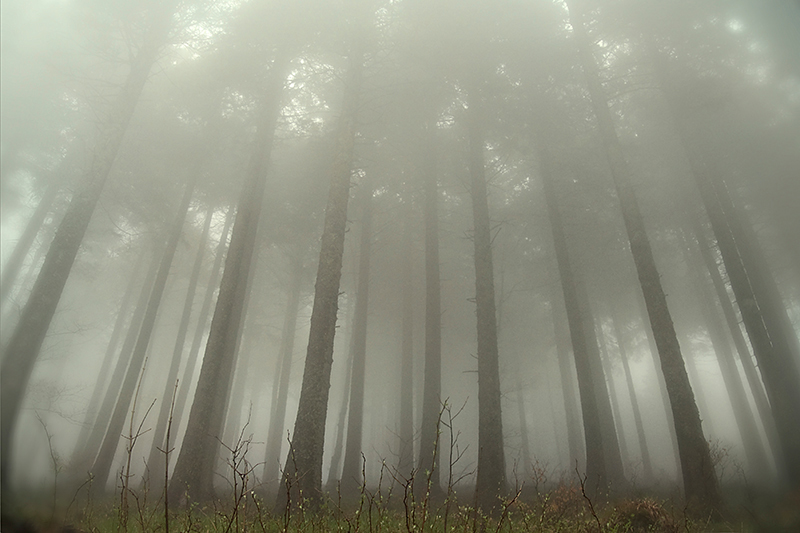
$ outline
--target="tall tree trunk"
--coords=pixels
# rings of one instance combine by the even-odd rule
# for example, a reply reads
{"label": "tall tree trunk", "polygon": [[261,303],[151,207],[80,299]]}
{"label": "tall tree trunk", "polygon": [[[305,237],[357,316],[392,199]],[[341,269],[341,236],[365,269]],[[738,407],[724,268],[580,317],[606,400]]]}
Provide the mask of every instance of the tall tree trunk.
{"label": "tall tree trunk", "polygon": [[153,436],[153,441],[147,464],[150,472],[159,475],[164,471],[165,455],[169,448],[165,439],[172,403],[172,399],[178,379],[178,374],[181,363],[199,277],[207,244],[211,223],[215,209],[209,206],[206,215],[187,289],[186,296],[168,372]]}
{"label": "tall tree trunk", "polygon": [[617,449],[617,456],[620,462],[620,471],[625,467],[622,464],[622,457],[626,458],[630,457],[625,437],[618,398],[618,390],[609,358],[607,345],[601,332],[598,341],[600,356],[600,362],[604,371],[603,374],[611,409],[612,418],[611,422],[618,442]]}
{"label": "tall tree trunk", "polygon": [[154,245],[154,252],[131,319],[128,328],[125,338],[99,409],[86,440],[86,444],[80,448],[76,448],[71,461],[71,468],[77,476],[83,476],[88,472],[99,451],[113,412],[127,370],[129,366],[135,345],[144,319],[149,297],[152,291],[164,251],[163,242]]}
{"label": "tall tree trunk", "polygon": [[106,389],[107,382],[122,333],[127,319],[130,315],[131,299],[136,289],[145,253],[137,253],[136,263],[129,276],[128,284],[117,313],[115,323],[103,359],[84,418],[78,438],[76,442],[75,451],[81,450],[85,448],[92,427],[96,419],[101,399]]}
{"label": "tall tree trunk", "polygon": [[583,326],[584,320],[578,297],[572,263],[569,252],[557,195],[550,165],[549,155],[544,147],[539,150],[540,162],[540,169],[543,182],[545,200],[552,233],[559,277],[564,300],[577,377],[584,432],[586,455],[586,464],[585,476],[591,488],[600,487],[603,491],[608,487],[609,481],[606,465],[603,435],[600,424],[600,414],[590,362],[586,336]]}
{"label": "tall tree trunk", "polygon": [[31,217],[28,221],[24,230],[2,270],[2,275],[0,279],[0,306],[4,305],[11,293],[24,261],[27,256],[36,237],[43,225],[47,215],[51,210],[55,199],[60,189],[60,183],[52,177],[50,182]]}
{"label": "tall tree trunk", "polygon": [[725,330],[715,306],[713,306],[714,296],[711,292],[705,279],[702,275],[703,267],[695,251],[688,249],[689,245],[688,239],[684,234],[682,247],[685,261],[693,273],[693,282],[699,301],[708,336],[717,359],[742,442],[750,473],[749,477],[763,482],[768,480],[771,475],[772,469],[764,448],[759,437],[760,433],[730,346],[725,334]]}
{"label": "tall tree trunk", "polygon": [[581,433],[581,423],[578,404],[576,400],[575,379],[576,373],[570,360],[570,352],[567,338],[569,334],[560,314],[555,312],[556,302],[559,298],[557,288],[554,284],[550,302],[554,331],[554,341],[556,350],[562,394],[565,409],[569,455],[568,467],[571,469],[573,465],[581,471],[585,471],[585,465],[586,453]]}
{"label": "tall tree trunk", "polygon": [[431,482],[430,492],[438,498],[442,494],[437,445],[439,438],[439,413],[442,407],[441,388],[441,293],[439,247],[439,190],[437,174],[436,122],[432,116],[426,123],[423,136],[422,163],[424,198],[425,284],[424,368],[423,391],[417,476],[414,488],[417,496],[422,497],[427,489],[427,479]]}
{"label": "tall tree trunk", "polygon": [[624,371],[636,428],[639,447],[641,453],[645,482],[650,482],[654,479],[653,474],[652,463],[646,439],[639,403],[636,394],[627,352],[617,318],[612,315],[612,322],[614,330],[614,335],[617,341],[618,350]]}
{"label": "tall tree trunk", "polygon": [[361,486],[362,458],[363,408],[366,374],[366,348],[368,317],[370,264],[372,233],[372,188],[362,181],[362,195],[361,199],[362,207],[358,278],[354,317],[353,342],[353,358],[348,413],[347,434],[345,444],[344,463],[341,477],[343,495],[350,496],[355,495]]}
{"label": "tall tree trunk", "polygon": [[595,326],[594,314],[588,294],[585,281],[579,276],[575,276],[575,285],[581,314],[589,361],[600,419],[599,423],[603,438],[603,449],[606,466],[606,472],[609,488],[620,489],[625,483],[624,470],[622,462],[619,438],[615,424],[615,417],[612,405],[612,393],[609,389],[606,377],[598,332]]}
{"label": "tall tree trunk", "polygon": [[295,504],[306,498],[318,504],[322,495],[321,486],[324,439],[338,303],[355,138],[364,57],[359,45],[351,58],[350,70],[347,77],[344,100],[336,139],[337,143],[325,216],[310,327],[309,339],[300,398],[290,449],[284,466],[284,478],[290,490],[280,491],[276,507],[282,510],[290,497]]}
{"label": "tall tree trunk", "polygon": [[275,385],[277,390],[273,400],[268,431],[264,469],[262,480],[266,483],[274,486],[275,473],[280,470],[281,450],[284,437],[284,431],[293,353],[296,333],[297,318],[303,280],[305,273],[302,267],[302,259],[298,252],[298,258],[293,261],[293,275],[289,291],[281,337],[281,343],[277,361],[279,369],[276,373],[277,381]]}
{"label": "tall tree trunk", "polygon": [[409,197],[406,201],[406,220],[404,228],[403,244],[404,256],[402,267],[402,285],[401,334],[400,391],[399,402],[400,406],[398,436],[399,452],[397,471],[400,476],[410,477],[414,467],[413,373],[414,352],[413,347],[413,314],[414,290],[412,267],[413,250],[411,230],[411,220],[413,220],[413,203]]}
{"label": "tall tree trunk", "polygon": [[774,419],[761,377],[753,362],[751,353],[747,345],[725,284],[711,250],[711,244],[705,234],[698,220],[693,219],[693,230],[695,237],[699,244],[700,253],[706,268],[710,275],[716,296],[716,300],[720,305],[724,318],[740,360],[762,424],[764,428],[778,471],[782,471],[781,463],[783,459],[783,454]]}
{"label": "tall tree trunk", "polygon": [[348,351],[345,379],[336,426],[337,430],[332,456],[327,479],[328,490],[338,489],[337,485],[341,478],[342,462],[342,457],[344,453],[344,438],[346,431],[349,393],[353,362],[352,333],[351,335],[351,342],[348,343],[350,347]]}
{"label": "tall tree trunk", "polygon": [[703,433],[699,414],[685,368],[679,344],[634,189],[632,177],[616,132],[613,120],[584,27],[582,17],[574,9],[583,0],[569,0],[571,22],[590,97],[614,181],[632,254],[658,350],[674,420],[686,498],[693,511],[704,514],[719,511],[721,504],[718,485],[710,455],[708,444]]}
{"label": "tall tree trunk", "polygon": [[[172,226],[149,299],[143,320],[125,377],[107,430],[99,452],[91,469],[91,473],[96,481],[92,489],[100,492],[104,490],[126,419],[133,401],[139,378],[143,373],[146,365],[145,359],[174,256],[178,246],[193,193],[199,173],[195,171],[186,187],[178,211]],[[162,398],[162,402],[167,402],[166,398]]]}
{"label": "tall tree trunk", "polygon": [[520,459],[523,464],[523,472],[526,479],[531,479],[534,475],[532,471],[533,459],[531,454],[528,433],[528,427],[522,383],[519,377],[520,373],[518,370],[516,381],[517,392],[516,397],[518,410],[521,441],[521,455]]}
{"label": "tall tree trunk", "polygon": [[491,229],[484,157],[484,129],[483,95],[477,84],[472,87],[467,119],[469,146],[468,164],[470,176],[474,231],[474,254],[476,289],[478,382],[478,458],[475,502],[481,510],[490,511],[498,507],[500,495],[505,488],[505,464],[503,438],[498,344]]}
{"label": "tall tree trunk", "polygon": [[279,113],[286,69],[290,60],[285,51],[279,51],[271,67],[258,124],[249,166],[241,194],[210,332],[184,439],[169,486],[170,500],[179,501],[185,496],[190,501],[208,500],[213,497],[213,476],[219,445],[219,433],[222,428],[232,375],[235,365],[235,357],[249,276],[264,195],[266,176],[270,160],[276,124]]}
{"label": "tall tree trunk", "polygon": [[211,308],[218,285],[218,280],[221,273],[222,261],[225,256],[228,243],[228,235],[233,222],[235,209],[230,207],[227,211],[223,228],[215,252],[215,258],[207,284],[204,299],[199,313],[193,340],[188,356],[182,384],[179,384],[178,390],[173,411],[172,428],[167,449],[174,450],[178,437],[178,433],[185,410],[186,404],[192,384],[201,345],[205,334]]}
{"label": "tall tree trunk", "polygon": [[169,1],[155,7],[152,22],[137,55],[133,60],[125,83],[117,97],[95,147],[91,164],[86,173],[84,186],[73,197],[50,246],[39,274],[18,323],[4,351],[0,376],[0,476],[3,491],[10,495],[8,481],[14,429],[28,382],[91,218],[115,160],[126,130],[153,64],[168,34],[174,2]]}
{"label": "tall tree trunk", "polygon": [[800,486],[800,419],[797,415],[800,410],[800,373],[791,355],[791,342],[784,336],[779,334],[780,326],[776,328],[774,339],[765,322],[775,323],[777,311],[770,310],[773,304],[768,298],[758,299],[756,290],[764,281],[756,270],[748,272],[743,257],[750,253],[742,238],[738,241],[734,232],[737,222],[724,184],[717,175],[716,165],[708,162],[706,152],[700,150],[696,144],[690,142],[692,130],[686,117],[681,114],[673,96],[667,64],[652,42],[647,41],[656,76],[664,89],[663,93],[673,115],[698,190],[724,263],[725,268],[756,358],[770,403],[783,455],[785,478],[794,487]]}
{"label": "tall tree trunk", "polygon": [[681,339],[683,347],[684,358],[687,372],[691,382],[693,383],[692,388],[695,394],[699,412],[701,413],[701,420],[706,429],[705,433],[709,435],[716,435],[713,422],[710,418],[702,418],[703,413],[710,415],[713,411],[711,408],[705,394],[705,386],[700,377],[697,367],[697,355],[691,347],[691,341],[687,335],[682,334]]}

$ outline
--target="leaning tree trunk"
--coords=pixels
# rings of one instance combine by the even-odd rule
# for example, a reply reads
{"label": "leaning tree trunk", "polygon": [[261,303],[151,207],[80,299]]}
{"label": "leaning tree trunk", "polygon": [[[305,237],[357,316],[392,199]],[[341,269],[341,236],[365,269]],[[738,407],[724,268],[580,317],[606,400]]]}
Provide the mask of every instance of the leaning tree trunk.
{"label": "leaning tree trunk", "polygon": [[79,435],[76,443],[75,450],[84,450],[91,430],[97,416],[100,402],[105,391],[107,382],[118,346],[126,321],[130,314],[131,299],[139,282],[140,271],[145,255],[144,253],[138,253],[136,263],[129,275],[129,281],[116,315],[114,326],[93,389],[92,395],[89,401]]}
{"label": "leaning tree trunk", "polygon": [[442,492],[440,484],[440,475],[437,445],[439,438],[439,413],[442,407],[441,390],[441,290],[439,248],[439,225],[438,202],[439,192],[437,174],[436,122],[431,118],[426,122],[425,127],[422,168],[424,184],[425,297],[424,370],[420,441],[417,472],[419,476],[414,487],[416,495],[422,498],[428,490],[427,482],[430,478],[430,492],[438,497]]}
{"label": "leaning tree trunk", "polygon": [[36,237],[43,225],[46,217],[51,209],[61,184],[51,177],[51,181],[39,202],[33,214],[27,223],[24,230],[2,270],[2,275],[0,279],[0,306],[4,305],[11,293],[24,261],[27,256]]}
{"label": "leaning tree trunk", "polygon": [[[125,377],[119,392],[116,404],[100,450],[90,471],[96,481],[92,486],[94,491],[100,492],[104,490],[127,416],[133,402],[139,376],[143,375],[146,364],[146,356],[174,256],[176,252],[199,173],[194,171],[189,183],[186,186],[177,214],[170,232],[149,299],[143,320]],[[167,402],[166,398],[162,398],[162,402]]]}
{"label": "leaning tree trunk", "polygon": [[744,260],[750,254],[745,241],[734,234],[737,224],[725,185],[719,178],[715,165],[708,163],[706,153],[699,151],[697,144],[690,144],[692,130],[686,117],[679,112],[679,107],[674,99],[666,62],[652,42],[648,42],[649,50],[657,78],[664,89],[664,94],[679,131],[679,136],[690,164],[693,176],[723,260],[725,268],[759,367],[770,404],[783,454],[785,478],[793,486],[800,486],[800,419],[797,415],[800,410],[800,373],[792,357],[792,343],[780,333],[781,325],[770,331],[767,323],[776,324],[778,311],[771,309],[772,303],[762,296],[759,300],[756,290],[764,281],[757,269],[747,270]]}
{"label": "leaning tree trunk", "polygon": [[163,242],[155,244],[152,259],[138,298],[127,332],[108,385],[102,398],[99,409],[87,437],[85,445],[74,451],[70,465],[71,470],[78,476],[85,476],[98,454],[112,416],[123,381],[125,377],[144,318],[147,307],[148,299],[151,293],[162,257],[164,253]]}
{"label": "leaning tree trunk", "polygon": [[280,491],[276,507],[282,510],[288,499],[296,503],[308,498],[316,504],[321,501],[322,493],[321,481],[325,426],[327,411],[342,264],[355,139],[356,123],[362,79],[363,54],[360,50],[352,56],[336,140],[336,153],[333,163],[331,181],[325,215],[306,358],[300,399],[290,449],[284,466],[284,479],[289,489]]}
{"label": "leaning tree trunk", "polygon": [[473,213],[474,233],[473,237],[476,289],[478,383],[478,458],[475,502],[479,508],[487,512],[498,507],[500,495],[505,488],[505,464],[503,438],[497,326],[492,249],[492,241],[484,158],[483,105],[483,95],[476,85],[471,92],[467,121],[469,144],[469,167]]}
{"label": "leaning tree trunk", "polygon": [[166,453],[169,449],[165,439],[171,411],[173,393],[178,381],[178,374],[181,363],[192,310],[201,268],[207,246],[208,236],[215,209],[209,205],[206,215],[187,289],[186,295],[168,372],[165,382],[165,387],[161,397],[161,404],[153,435],[153,440],[147,464],[150,472],[160,476],[164,470],[164,466]]}
{"label": "leaning tree trunk", "polygon": [[14,331],[2,355],[2,370],[0,374],[0,473],[2,489],[7,492],[14,429],[28,382],[91,218],[115,160],[129,122],[147,80],[150,69],[167,37],[171,22],[173,1],[158,5],[150,28],[133,62],[125,83],[115,101],[101,133],[82,189],[74,195],[53,239],[33,288]]}
{"label": "leaning tree trunk", "polygon": [[674,420],[686,500],[699,513],[717,512],[721,505],[718,485],[707,442],[703,433],[699,414],[688,378],[677,337],[634,189],[633,179],[616,132],[613,120],[584,27],[582,17],[574,10],[581,0],[569,0],[570,18],[590,97],[614,181],[630,246],[656,343]]}
{"label": "leaning tree trunk", "polygon": [[772,469],[764,447],[761,442],[759,429],[748,399],[730,344],[725,334],[725,328],[713,303],[714,298],[704,276],[702,276],[703,267],[695,251],[689,248],[689,240],[684,234],[682,249],[685,261],[693,273],[692,277],[695,290],[698,297],[702,315],[710,341],[718,362],[726,391],[728,395],[742,442],[751,478],[764,482],[769,480]]}
{"label": "leaning tree trunk", "polygon": [[206,332],[206,327],[217,287],[223,260],[225,256],[228,243],[228,235],[234,219],[234,207],[229,207],[221,234],[215,252],[215,258],[207,284],[204,299],[199,314],[191,347],[187,359],[183,382],[179,385],[174,407],[171,426],[175,429],[170,432],[170,436],[167,449],[174,450],[189,394],[193,384],[193,379],[202,341]]}
{"label": "leaning tree trunk", "polygon": [[250,269],[262,207],[267,174],[289,56],[280,50],[273,63],[266,88],[249,166],[241,194],[210,332],[184,439],[169,486],[170,500],[181,501],[185,497],[190,501],[210,500],[213,496],[214,471],[230,384],[235,363],[235,357]]}

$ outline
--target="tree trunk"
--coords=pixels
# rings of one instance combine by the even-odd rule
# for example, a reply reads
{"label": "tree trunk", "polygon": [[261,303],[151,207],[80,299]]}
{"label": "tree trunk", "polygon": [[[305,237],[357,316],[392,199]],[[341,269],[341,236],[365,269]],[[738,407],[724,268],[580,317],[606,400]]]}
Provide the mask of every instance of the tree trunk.
{"label": "tree trunk", "polygon": [[296,504],[307,498],[317,505],[322,497],[321,484],[325,428],[339,293],[355,137],[363,68],[363,53],[360,49],[351,56],[350,71],[347,78],[344,100],[337,135],[337,143],[325,216],[310,327],[309,338],[300,399],[290,449],[284,466],[284,479],[289,489],[279,492],[276,508],[283,510],[289,499]]}
{"label": "tree trunk", "polygon": [[366,362],[366,348],[368,317],[370,264],[372,233],[372,188],[362,182],[362,209],[358,280],[355,305],[353,337],[353,363],[350,381],[350,392],[348,412],[347,435],[345,443],[344,463],[341,477],[343,495],[350,496],[357,494],[362,482],[362,444],[363,414]]}
{"label": "tree trunk", "polygon": [[484,96],[476,85],[470,93],[470,103],[467,119],[469,142],[469,165],[474,228],[474,254],[476,289],[478,384],[478,458],[475,502],[480,509],[487,512],[497,509],[500,495],[505,489],[505,464],[503,440],[499,363],[492,249],[492,241],[484,158],[483,101]]}
{"label": "tree trunk", "polygon": [[438,204],[439,190],[437,174],[436,122],[432,116],[426,123],[423,137],[425,144],[422,148],[422,165],[424,197],[425,267],[425,323],[423,392],[417,476],[415,480],[415,494],[420,500],[428,489],[427,484],[429,478],[431,483],[430,492],[438,498],[442,494],[437,445],[439,438],[439,414],[442,407],[441,388],[441,293],[439,247],[439,211]]}
{"label": "tree trunk", "polygon": [[172,428],[167,449],[174,450],[189,393],[192,387],[195,370],[202,341],[206,332],[206,327],[221,271],[222,261],[225,256],[228,243],[228,235],[234,219],[234,208],[229,208],[215,253],[215,258],[207,284],[205,296],[199,313],[194,336],[187,360],[183,381],[179,386],[173,411]]}
{"label": "tree trunk", "polygon": [[293,276],[289,291],[281,337],[281,344],[277,362],[279,369],[276,373],[278,380],[276,384],[277,390],[272,402],[268,432],[264,470],[262,481],[274,487],[275,473],[280,470],[281,450],[284,437],[284,433],[291,369],[302,284],[305,273],[302,267],[302,260],[298,253],[298,259],[293,262]]}
{"label": "tree trunk", "polygon": [[42,267],[18,323],[4,351],[0,376],[0,472],[2,488],[7,491],[14,429],[28,382],[91,218],[115,160],[129,122],[147,79],[151,67],[154,62],[170,28],[173,2],[166,2],[155,8],[154,19],[133,62],[125,83],[117,97],[99,138],[90,167],[87,171],[83,188],[74,195],[53,239]]}
{"label": "tree trunk", "polygon": [[545,200],[552,233],[559,277],[564,300],[577,377],[584,432],[586,454],[585,461],[586,469],[584,474],[590,488],[599,487],[603,492],[608,486],[609,480],[606,466],[603,435],[600,424],[600,415],[590,361],[585,331],[583,327],[584,320],[576,288],[571,258],[569,252],[557,195],[551,172],[549,156],[543,146],[539,151],[540,161],[540,170],[543,183]]}
{"label": "tree trunk", "polygon": [[39,202],[33,214],[27,223],[24,230],[2,270],[2,276],[0,280],[0,306],[4,305],[11,293],[24,261],[27,256],[36,237],[43,225],[46,217],[49,212],[60,189],[60,183],[51,177],[51,181]]}
{"label": "tree trunk", "polygon": [[609,358],[607,345],[600,332],[601,337],[598,341],[600,353],[600,362],[604,370],[603,375],[610,404],[612,417],[611,422],[618,443],[617,448],[617,456],[620,462],[619,468],[623,472],[622,457],[628,458],[630,457],[625,437],[618,399],[618,392]]}
{"label": "tree trunk", "polygon": [[636,428],[639,446],[641,454],[644,474],[646,483],[654,481],[652,463],[646,439],[639,403],[636,394],[627,353],[621,333],[618,321],[616,317],[612,316],[612,323],[620,357],[625,375]]}
{"label": "tree trunk", "polygon": [[685,261],[693,273],[693,282],[709,338],[716,356],[741,438],[750,473],[749,478],[765,482],[771,477],[772,468],[761,442],[759,429],[749,401],[729,343],[725,335],[724,327],[713,303],[713,296],[704,277],[702,277],[703,267],[696,253],[688,248],[688,239],[684,236],[683,252]]}
{"label": "tree trunk", "polygon": [[729,331],[740,360],[762,424],[764,428],[771,451],[779,471],[784,470],[780,465],[783,459],[783,454],[774,419],[764,388],[761,377],[753,362],[751,353],[747,345],[726,287],[710,248],[712,244],[707,239],[698,220],[693,219],[693,232],[699,244],[700,253],[706,268],[710,275],[716,296],[716,300],[720,305]]}
{"label": "tree trunk", "polygon": [[235,365],[235,357],[249,275],[263,201],[266,177],[270,160],[275,129],[279,113],[286,68],[290,57],[280,50],[272,65],[260,115],[249,166],[241,194],[210,332],[184,439],[169,487],[171,501],[201,501],[213,498],[213,475],[219,447],[219,433],[222,428],[232,375]]}
{"label": "tree trunk", "polygon": [[[120,337],[123,331],[127,319],[130,315],[131,300],[139,279],[140,271],[145,255],[144,253],[137,253],[136,263],[129,276],[128,284],[117,313],[115,323],[103,359],[84,418],[73,454],[85,448],[89,436],[96,419],[101,399],[106,389],[107,379],[116,355]],[[147,291],[142,291],[144,295]]]}
{"label": "tree trunk", "polygon": [[[100,450],[90,471],[97,481],[92,486],[95,491],[100,492],[104,490],[126,419],[133,401],[140,375],[143,375],[146,364],[146,356],[174,256],[178,246],[192,196],[199,173],[195,171],[186,187],[175,220],[171,229],[148,302],[143,320],[125,377],[122,383],[114,410]],[[161,402],[167,402],[164,397]]]}
{"label": "tree trunk", "polygon": [[414,351],[413,346],[413,312],[414,290],[412,267],[413,250],[411,230],[411,221],[413,217],[413,203],[409,197],[406,201],[406,222],[404,228],[403,246],[404,256],[402,267],[402,281],[401,340],[400,385],[400,395],[399,400],[400,406],[398,436],[399,454],[397,466],[397,473],[404,478],[410,478],[414,467],[413,372]]}
{"label": "tree trunk", "polygon": [[147,307],[149,297],[152,291],[160,262],[164,253],[163,243],[157,243],[143,284],[118,357],[110,380],[84,446],[75,450],[71,463],[71,468],[76,475],[83,476],[88,472],[99,451],[108,426],[122,386],[144,318]]}
{"label": "tree trunk", "polygon": [[178,374],[185,346],[185,342],[203,260],[207,246],[208,236],[213,215],[215,211],[214,207],[209,207],[205,219],[187,289],[186,296],[176,339],[162,397],[158,416],[154,431],[153,441],[147,464],[150,472],[158,476],[164,471],[165,454],[169,449],[169,443],[165,442],[165,438],[171,410],[173,393],[178,381]]}
{"label": "tree trunk", "polygon": [[570,18],[591,100],[619,199],[624,223],[660,359],[675,424],[685,495],[689,506],[699,514],[717,513],[721,505],[718,485],[710,455],[708,444],[703,433],[699,414],[685,368],[679,344],[634,189],[630,170],[625,159],[597,70],[597,66],[591,52],[581,16],[574,9],[581,0],[569,0]]}

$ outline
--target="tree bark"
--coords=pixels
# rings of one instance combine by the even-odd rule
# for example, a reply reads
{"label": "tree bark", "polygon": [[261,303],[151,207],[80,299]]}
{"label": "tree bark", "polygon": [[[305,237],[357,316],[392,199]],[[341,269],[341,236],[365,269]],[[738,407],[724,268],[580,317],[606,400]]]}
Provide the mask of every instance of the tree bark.
{"label": "tree bark", "polygon": [[468,162],[470,177],[474,230],[474,254],[476,289],[478,382],[478,409],[479,413],[478,430],[478,458],[475,502],[485,513],[498,509],[500,495],[505,489],[505,462],[503,440],[496,311],[492,249],[492,240],[484,157],[484,129],[483,95],[476,84],[470,92],[470,103],[467,119],[469,150]]}
{"label": "tree bark", "polygon": [[359,45],[351,58],[350,70],[347,79],[343,106],[338,127],[336,153],[333,163],[331,181],[325,216],[310,327],[309,339],[300,398],[290,449],[284,466],[284,480],[289,489],[279,492],[276,508],[283,510],[288,500],[298,503],[307,498],[314,506],[320,503],[322,495],[321,479],[325,428],[340,284],[355,138],[364,57]]}
{"label": "tree bark", "polygon": [[631,173],[624,156],[592,54],[581,16],[575,10],[580,0],[568,1],[571,23],[592,104],[620,203],[623,219],[658,351],[674,419],[686,499],[693,512],[700,514],[717,513],[721,506],[718,485],[710,455],[708,444],[703,433],[699,414],[685,368],[679,344],[634,189]]}
{"label": "tree bark", "polygon": [[279,51],[273,63],[266,88],[249,166],[240,198],[213,319],[194,399],[190,412],[187,428],[169,488],[170,501],[203,501],[213,498],[213,476],[222,428],[235,362],[235,356],[251,264],[256,242],[256,235],[262,208],[266,179],[280,106],[285,74],[290,59],[284,51]]}
{"label": "tree bark", "polygon": [[126,130],[153,64],[168,34],[174,1],[158,4],[150,27],[137,56],[133,60],[127,79],[116,99],[93,153],[93,159],[87,171],[83,188],[73,196],[46,255],[45,260],[17,325],[4,351],[0,376],[0,473],[2,490],[7,492],[14,429],[28,382],[91,218],[115,160]]}

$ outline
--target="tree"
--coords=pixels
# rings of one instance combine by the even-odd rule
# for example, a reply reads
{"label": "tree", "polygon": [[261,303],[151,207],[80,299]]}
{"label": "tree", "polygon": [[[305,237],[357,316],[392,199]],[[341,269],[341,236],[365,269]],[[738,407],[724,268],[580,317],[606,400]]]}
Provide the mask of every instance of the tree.
{"label": "tree", "polygon": [[484,94],[476,83],[471,88],[467,121],[469,152],[468,161],[474,225],[473,231],[476,293],[479,417],[479,443],[476,489],[476,500],[478,507],[485,511],[496,509],[499,503],[498,498],[505,487],[505,463],[503,442],[498,343],[492,253],[492,241],[484,158]]}
{"label": "tree", "polygon": [[191,501],[206,500],[213,496],[213,476],[235,361],[235,356],[243,313],[243,309],[258,225],[262,207],[266,179],[289,57],[286,50],[278,50],[272,63],[259,114],[250,162],[239,202],[213,319],[194,400],[190,412],[187,428],[169,488],[173,502],[186,498]]}
{"label": "tree", "polygon": [[601,82],[596,73],[597,67],[589,46],[589,40],[584,27],[583,15],[576,10],[581,0],[572,0],[568,3],[573,32],[602,142],[610,165],[634,262],[652,327],[674,419],[686,499],[700,513],[717,512],[720,507],[720,496],[708,446],[703,433],[699,414],[685,368],[680,348],[633,185],[631,173],[618,138]]}
{"label": "tree", "polygon": [[4,350],[2,361],[1,456],[0,464],[3,490],[7,490],[14,427],[21,407],[22,399],[34,365],[73,265],[88,225],[115,160],[130,120],[148,77],[149,72],[166,40],[171,24],[174,1],[159,4],[148,12],[150,25],[137,55],[133,58],[128,76],[118,95],[100,134],[93,155],[92,162],[86,171],[84,187],[74,195],[53,239],[38,277],[13,334]]}

